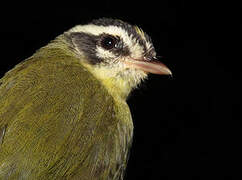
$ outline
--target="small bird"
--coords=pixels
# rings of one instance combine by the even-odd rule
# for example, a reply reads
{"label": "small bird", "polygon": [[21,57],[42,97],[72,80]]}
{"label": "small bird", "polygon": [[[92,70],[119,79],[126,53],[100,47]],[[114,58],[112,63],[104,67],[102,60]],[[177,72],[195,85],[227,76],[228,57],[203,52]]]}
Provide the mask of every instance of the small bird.
{"label": "small bird", "polygon": [[0,81],[0,179],[27,179],[34,180],[60,179],[73,180],[77,179],[86,180],[122,180],[127,165],[129,150],[132,142],[133,130],[133,124],[129,108],[126,101],[129,94],[149,73],[170,75],[171,71],[163,64],[157,60],[155,50],[150,37],[138,27],[117,19],[101,18],[84,25],[78,25],[65,32],[28,58],[17,65],[5,74]]}

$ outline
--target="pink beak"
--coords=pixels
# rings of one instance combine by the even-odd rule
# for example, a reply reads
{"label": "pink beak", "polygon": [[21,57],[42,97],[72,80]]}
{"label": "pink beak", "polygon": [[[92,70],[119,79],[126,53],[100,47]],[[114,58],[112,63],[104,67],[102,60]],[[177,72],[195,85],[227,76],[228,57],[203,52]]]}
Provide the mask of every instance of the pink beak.
{"label": "pink beak", "polygon": [[172,73],[169,68],[162,63],[156,60],[147,60],[143,59],[139,60],[139,59],[130,58],[129,60],[124,61],[125,64],[130,67],[141,70],[147,73],[150,73],[164,75],[172,75]]}

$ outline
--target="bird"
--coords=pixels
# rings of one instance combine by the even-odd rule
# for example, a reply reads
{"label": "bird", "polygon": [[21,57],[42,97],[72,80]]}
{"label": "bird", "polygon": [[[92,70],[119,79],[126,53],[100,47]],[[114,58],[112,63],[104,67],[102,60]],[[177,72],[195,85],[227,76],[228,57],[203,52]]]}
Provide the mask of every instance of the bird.
{"label": "bird", "polygon": [[118,19],[108,18],[98,18],[84,24],[77,25],[66,31],[38,50],[31,56],[18,64],[0,79],[0,179],[40,179],[53,180],[58,179],[73,180],[77,179],[86,180],[120,180],[124,179],[133,137],[133,122],[129,107],[126,101],[130,94],[150,73],[162,75],[171,75],[170,69],[158,60],[151,38],[139,27]]}

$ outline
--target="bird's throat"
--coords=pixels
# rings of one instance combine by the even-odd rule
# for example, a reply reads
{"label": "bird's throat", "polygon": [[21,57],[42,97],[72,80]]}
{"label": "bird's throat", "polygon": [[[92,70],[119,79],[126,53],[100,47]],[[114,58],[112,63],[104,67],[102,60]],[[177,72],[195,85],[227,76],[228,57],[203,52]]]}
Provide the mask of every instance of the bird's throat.
{"label": "bird's throat", "polygon": [[132,89],[136,88],[139,83],[147,76],[145,73],[141,73],[133,72],[129,71],[120,73],[115,73],[115,69],[111,74],[109,69],[106,67],[101,67],[99,66],[94,68],[90,65],[86,63],[83,63],[84,67],[94,75],[105,87],[113,97],[125,100],[128,96]]}

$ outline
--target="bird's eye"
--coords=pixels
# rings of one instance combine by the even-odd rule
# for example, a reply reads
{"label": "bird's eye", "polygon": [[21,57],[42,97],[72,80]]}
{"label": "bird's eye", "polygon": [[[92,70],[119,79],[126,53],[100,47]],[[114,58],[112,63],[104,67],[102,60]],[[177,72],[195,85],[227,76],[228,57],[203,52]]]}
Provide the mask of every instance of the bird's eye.
{"label": "bird's eye", "polygon": [[108,36],[103,37],[101,41],[101,45],[104,49],[109,50],[115,47],[118,41],[117,38],[116,38],[112,36],[108,35]]}

